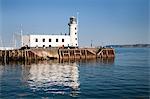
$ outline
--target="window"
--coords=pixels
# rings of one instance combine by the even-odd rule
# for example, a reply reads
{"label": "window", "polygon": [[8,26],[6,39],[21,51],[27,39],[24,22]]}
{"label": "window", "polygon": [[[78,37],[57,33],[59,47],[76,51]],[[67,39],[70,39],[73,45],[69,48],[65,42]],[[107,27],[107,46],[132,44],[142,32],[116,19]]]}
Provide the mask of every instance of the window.
{"label": "window", "polygon": [[51,47],[51,45],[48,46]]}
{"label": "window", "polygon": [[77,47],[77,44],[76,45]]}
{"label": "window", "polygon": [[45,45],[42,46],[45,47]]}
{"label": "window", "polygon": [[77,40],[77,38],[74,39]]}
{"label": "window", "polygon": [[45,39],[43,39],[43,42],[45,42]]}
{"label": "window", "polygon": [[49,39],[49,42],[51,42],[51,39]]}
{"label": "window", "polygon": [[36,37],[35,42],[38,42],[38,39]]}
{"label": "window", "polygon": [[58,39],[56,39],[56,42],[58,42]]}
{"label": "window", "polygon": [[77,34],[76,32],[75,35]]}
{"label": "window", "polygon": [[75,29],[76,31],[76,26]]}
{"label": "window", "polygon": [[64,42],[64,39],[62,39],[62,42]]}

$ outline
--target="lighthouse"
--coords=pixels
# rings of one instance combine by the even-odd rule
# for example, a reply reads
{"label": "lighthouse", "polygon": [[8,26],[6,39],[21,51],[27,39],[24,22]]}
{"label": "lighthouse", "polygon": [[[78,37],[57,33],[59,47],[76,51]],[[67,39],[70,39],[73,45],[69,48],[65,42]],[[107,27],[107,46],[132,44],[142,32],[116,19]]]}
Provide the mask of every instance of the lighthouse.
{"label": "lighthouse", "polygon": [[78,47],[78,34],[77,36],[78,32],[78,25],[76,17],[72,16],[71,18],[70,16],[69,24],[68,22],[69,28],[70,42],[70,47]]}
{"label": "lighthouse", "polygon": [[22,46],[27,46],[31,48],[44,48],[59,47],[64,47],[77,48],[78,46],[78,22],[76,17],[73,16],[69,18],[69,24],[68,22],[69,27],[67,28],[69,28],[69,32],[68,35],[64,34],[63,36],[63,34],[59,35],[46,35],[46,34],[44,35],[42,34],[38,35],[40,34],[35,34],[23,35],[22,38]]}

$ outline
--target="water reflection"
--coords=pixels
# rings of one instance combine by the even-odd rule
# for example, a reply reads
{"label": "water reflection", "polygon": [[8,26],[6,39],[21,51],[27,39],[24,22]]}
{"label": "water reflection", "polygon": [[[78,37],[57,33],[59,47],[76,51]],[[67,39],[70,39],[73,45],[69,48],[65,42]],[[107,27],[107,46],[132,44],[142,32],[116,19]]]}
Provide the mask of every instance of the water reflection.
{"label": "water reflection", "polygon": [[[79,71],[79,65],[83,64],[85,63],[84,67],[85,66],[88,64],[112,64],[114,63],[114,59],[110,58],[112,59],[107,59],[81,60],[66,60],[40,61],[16,61],[18,62],[12,61],[12,62],[10,61],[7,63],[0,62],[0,77],[5,74],[7,78],[7,73],[12,73],[15,75],[10,75],[8,76],[9,78],[12,77],[12,79],[19,79],[23,85],[21,88],[25,88],[29,89],[35,94],[42,94],[40,93],[47,94],[66,94],[71,96],[75,96],[75,97],[79,95],[80,91]],[[15,78],[16,74],[18,78]],[[11,83],[11,81],[8,81],[8,83]],[[13,84],[17,85],[15,82]]]}
{"label": "water reflection", "polygon": [[[0,79],[1,79],[3,72],[3,67],[4,66],[0,65]],[[1,91],[1,87],[0,89]],[[1,82],[0,81],[0,83],[1,83]]]}
{"label": "water reflection", "polygon": [[75,62],[73,63],[67,62],[69,63],[64,62],[66,63],[52,62],[44,61],[37,64],[35,64],[25,65],[23,71],[24,69],[23,74],[26,77],[23,77],[25,81],[27,81],[28,84],[31,90],[32,89],[34,91],[43,91],[48,93],[63,94],[75,94],[79,93],[79,84],[80,86],[79,79],[79,72],[77,64]]}

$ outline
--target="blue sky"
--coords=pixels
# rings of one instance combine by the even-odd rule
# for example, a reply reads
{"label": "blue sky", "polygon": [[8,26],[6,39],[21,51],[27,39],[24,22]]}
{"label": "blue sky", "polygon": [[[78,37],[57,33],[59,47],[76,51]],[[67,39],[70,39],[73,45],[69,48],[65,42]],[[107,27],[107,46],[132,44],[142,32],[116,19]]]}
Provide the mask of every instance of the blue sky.
{"label": "blue sky", "polygon": [[106,45],[113,44],[127,44],[146,43],[150,43],[148,26],[149,22],[149,4],[150,6],[149,0],[0,0],[0,30],[1,38],[5,43],[5,44],[12,41],[12,37],[14,32],[20,32],[20,24],[22,24],[24,34],[53,34],[68,33],[68,22],[70,16],[76,16],[76,13],[79,12],[79,46],[90,46],[91,40],[92,40],[94,46]]}

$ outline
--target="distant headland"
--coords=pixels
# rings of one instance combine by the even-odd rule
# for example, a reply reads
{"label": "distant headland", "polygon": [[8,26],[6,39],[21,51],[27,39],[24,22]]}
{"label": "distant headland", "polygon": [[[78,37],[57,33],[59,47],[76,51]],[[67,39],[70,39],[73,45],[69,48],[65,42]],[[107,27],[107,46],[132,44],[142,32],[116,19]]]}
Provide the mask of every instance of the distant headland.
{"label": "distant headland", "polygon": [[113,47],[126,48],[150,48],[150,44],[126,44],[124,45],[108,45],[105,47]]}

